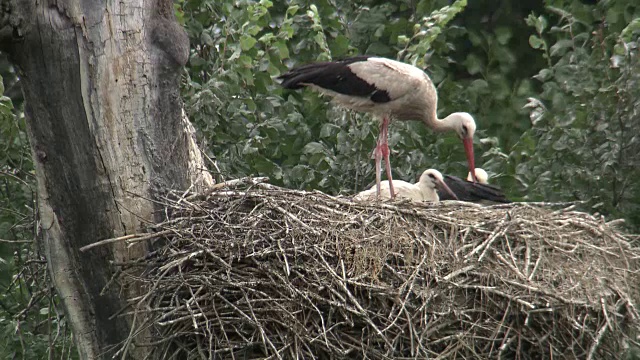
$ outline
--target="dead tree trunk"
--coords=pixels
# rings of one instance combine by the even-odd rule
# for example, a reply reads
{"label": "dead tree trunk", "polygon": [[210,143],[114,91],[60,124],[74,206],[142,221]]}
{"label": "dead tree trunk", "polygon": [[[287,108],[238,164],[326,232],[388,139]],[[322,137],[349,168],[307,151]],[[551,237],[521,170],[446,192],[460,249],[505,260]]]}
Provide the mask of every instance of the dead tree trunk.
{"label": "dead tree trunk", "polygon": [[[154,218],[154,198],[158,189],[170,187],[180,189],[212,183],[212,179],[206,172],[188,123],[184,118],[179,93],[180,72],[188,58],[189,45],[186,34],[174,18],[172,0],[132,0],[128,1],[62,0],[52,1],[0,0],[0,49],[8,54],[18,69],[26,102],[25,111],[37,176],[40,217],[49,269],[83,359],[111,358],[115,349],[129,334],[132,317],[110,317],[125,306],[123,296],[134,296],[138,289],[128,289],[121,295],[114,286],[101,294],[112,274],[111,261],[125,261],[146,251],[142,244],[130,249],[119,243],[80,254],[78,248],[99,240],[137,232]],[[151,340],[139,337],[131,358],[142,358],[146,351],[141,345]]]}

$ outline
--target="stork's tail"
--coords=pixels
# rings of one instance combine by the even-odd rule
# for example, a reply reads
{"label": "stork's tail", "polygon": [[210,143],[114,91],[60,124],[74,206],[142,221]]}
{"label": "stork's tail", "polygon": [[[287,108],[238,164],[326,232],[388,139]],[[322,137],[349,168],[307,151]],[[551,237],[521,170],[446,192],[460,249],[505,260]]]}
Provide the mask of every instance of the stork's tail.
{"label": "stork's tail", "polygon": [[[496,203],[510,203],[511,201],[507,199],[502,190],[498,187],[477,182],[475,183],[463,180],[454,176],[446,175],[444,177],[445,182],[457,196],[459,200],[463,201],[478,202],[482,202],[486,201]],[[453,198],[445,192],[439,192],[440,198],[442,200],[449,200]]]}
{"label": "stork's tail", "polygon": [[320,77],[325,73],[328,63],[313,63],[305,65],[293,69],[277,77],[277,79],[281,81],[281,85],[286,89],[299,89],[311,84],[317,83]]}
{"label": "stork's tail", "polygon": [[499,203],[512,203],[506,197],[502,190],[494,186],[486,184],[476,183],[472,183],[470,192],[473,196],[479,200],[486,200]]}
{"label": "stork's tail", "polygon": [[287,89],[299,89],[308,85],[313,84],[326,89],[330,89],[339,93],[362,96],[370,94],[376,89],[366,88],[364,95],[358,92],[354,93],[350,92],[348,88],[352,87],[349,83],[356,83],[361,87],[371,87],[371,85],[358,78],[349,70],[349,65],[358,62],[367,61],[371,56],[364,55],[326,62],[317,62],[304,65],[295,68],[284,74],[277,77],[283,87]]}

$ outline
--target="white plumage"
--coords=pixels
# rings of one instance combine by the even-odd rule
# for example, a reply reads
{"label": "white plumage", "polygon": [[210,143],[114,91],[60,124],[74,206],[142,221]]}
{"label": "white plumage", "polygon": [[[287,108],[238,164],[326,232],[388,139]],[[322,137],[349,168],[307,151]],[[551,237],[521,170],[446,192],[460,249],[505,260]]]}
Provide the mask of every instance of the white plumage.
{"label": "white plumage", "polygon": [[[448,192],[451,196],[455,197],[455,195],[444,182],[442,174],[438,171],[434,169],[428,169],[423,172],[418,182],[414,184],[399,180],[394,180],[394,190],[397,197],[419,202],[424,201],[438,202],[439,200],[437,189]],[[377,199],[377,186],[374,186],[369,189],[361,192],[354,196],[354,200],[359,201],[368,201]],[[390,185],[389,181],[382,181],[380,185],[380,199],[391,199]]]}
{"label": "white plumage", "polygon": [[[425,110],[423,100],[436,95],[435,88],[426,85],[432,85],[431,80],[422,70],[410,65],[384,58],[371,57],[366,61],[354,62],[348,66],[354,75],[386,93],[391,100],[386,102],[376,102],[367,97],[356,97],[346,94],[334,94],[334,100],[344,106],[357,111],[370,112],[380,116],[391,116],[399,120],[420,120],[424,115]],[[316,87],[319,91],[324,92],[323,88]]]}
{"label": "white plumage", "polygon": [[[481,184],[488,184],[488,175],[486,171],[484,169],[480,168],[475,168],[475,174],[477,182]],[[466,180],[470,182],[474,180],[473,179],[471,172],[469,172],[467,177]]]}

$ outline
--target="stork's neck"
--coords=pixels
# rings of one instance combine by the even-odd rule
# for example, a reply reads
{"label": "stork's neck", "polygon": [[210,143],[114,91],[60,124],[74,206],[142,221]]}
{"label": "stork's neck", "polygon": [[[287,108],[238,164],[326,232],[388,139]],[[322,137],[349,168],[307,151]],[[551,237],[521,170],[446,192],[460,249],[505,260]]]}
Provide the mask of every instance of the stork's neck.
{"label": "stork's neck", "polygon": [[435,108],[433,112],[427,112],[423,118],[424,123],[430,128],[434,131],[439,132],[449,131],[454,129],[454,118],[450,115],[443,119],[439,119],[435,110]]}
{"label": "stork's neck", "polygon": [[439,199],[436,191],[433,187],[429,185],[419,181],[419,182],[414,185],[418,186],[423,197],[423,200],[430,201],[438,201]]}

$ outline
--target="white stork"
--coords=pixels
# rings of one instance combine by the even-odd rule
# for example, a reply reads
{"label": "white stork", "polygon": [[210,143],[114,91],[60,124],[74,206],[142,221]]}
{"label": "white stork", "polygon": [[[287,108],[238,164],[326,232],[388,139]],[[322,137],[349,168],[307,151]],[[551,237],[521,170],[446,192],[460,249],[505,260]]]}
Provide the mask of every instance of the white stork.
{"label": "white stork", "polygon": [[[488,174],[484,169],[480,168],[475,168],[474,172],[475,176],[475,180],[479,183],[484,184],[488,184]],[[465,179],[469,182],[473,182],[474,180],[471,172],[469,172],[467,178]]]}
{"label": "white stork", "polygon": [[[439,197],[437,189],[448,194],[452,198],[456,198],[455,194],[447,185],[444,181],[441,173],[434,169],[429,169],[423,172],[418,182],[414,184],[399,180],[394,181],[395,189],[395,195],[400,198],[408,199],[414,201],[426,201],[439,202]],[[377,190],[377,184],[369,189],[358,193],[353,199],[357,201],[364,201],[373,200],[378,197]],[[390,186],[390,181],[382,181],[380,185],[380,196],[387,199],[391,198]]]}
{"label": "white stork", "polygon": [[402,120],[421,120],[428,127],[438,132],[455,131],[463,142],[470,172],[475,168],[473,141],[476,125],[472,116],[465,112],[455,112],[442,119],[437,118],[437,93],[434,85],[426,73],[414,66],[385,58],[369,56],[360,56],[337,61],[312,63],[295,68],[278,77],[285,89],[298,89],[308,86],[324,94],[331,96],[338,104],[353,110],[372,113],[382,118],[377,144],[373,154],[376,166],[376,182],[377,194],[380,193],[381,158],[385,158],[385,168],[391,191],[395,195],[389,158],[388,135],[388,126],[391,118]]}
{"label": "white stork", "polygon": [[[449,175],[444,175],[444,181],[456,196],[458,200],[463,201],[483,203],[510,203],[511,201],[507,199],[502,190],[497,187],[488,184],[488,174],[482,168],[476,168],[475,171],[477,182],[471,182],[471,173],[469,173],[466,181],[455,176]],[[447,192],[439,191],[440,200],[452,200],[456,199]]]}

